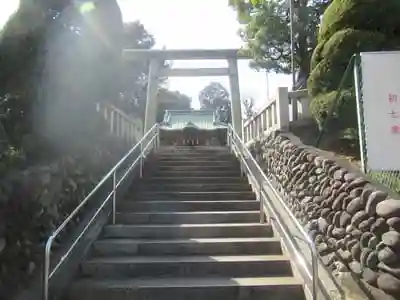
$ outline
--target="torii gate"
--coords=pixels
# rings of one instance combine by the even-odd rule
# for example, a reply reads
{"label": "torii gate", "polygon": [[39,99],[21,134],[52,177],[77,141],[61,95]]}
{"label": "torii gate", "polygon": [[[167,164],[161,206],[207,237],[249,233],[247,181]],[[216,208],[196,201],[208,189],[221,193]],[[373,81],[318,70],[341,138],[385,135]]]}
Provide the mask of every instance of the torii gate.
{"label": "torii gate", "polygon": [[[237,60],[249,58],[241,54],[237,49],[211,50],[160,50],[124,49],[124,60],[148,60],[150,65],[149,69],[147,97],[144,125],[144,132],[146,132],[156,123],[157,105],[157,95],[158,81],[159,77],[169,77],[173,76],[177,77],[200,76],[229,76],[232,114],[232,125],[240,137],[242,136],[242,119]],[[161,64],[166,60],[213,60],[211,59],[220,60],[225,59],[228,63],[228,68],[175,68],[166,70],[161,68]]]}

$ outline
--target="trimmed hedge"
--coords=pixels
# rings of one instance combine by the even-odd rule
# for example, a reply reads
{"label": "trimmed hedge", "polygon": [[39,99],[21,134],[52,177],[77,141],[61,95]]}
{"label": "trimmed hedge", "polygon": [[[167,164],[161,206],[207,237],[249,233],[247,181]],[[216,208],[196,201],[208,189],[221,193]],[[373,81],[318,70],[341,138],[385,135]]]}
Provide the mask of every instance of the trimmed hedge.
{"label": "trimmed hedge", "polygon": [[385,35],[377,31],[357,30],[348,28],[337,32],[328,40],[324,44],[321,55],[325,60],[328,59],[334,64],[347,65],[351,57],[354,53],[358,53],[362,51],[371,51],[385,47]]}
{"label": "trimmed hedge", "polygon": [[[399,48],[400,42],[400,1],[396,0],[379,1],[375,0],[334,0],[325,11],[318,38],[319,42],[313,53],[311,61],[311,70],[308,82],[309,95],[312,99],[311,110],[317,122],[321,125],[321,119],[326,113],[331,101],[335,98],[336,91],[339,86],[351,57],[356,53],[368,51],[393,50]],[[337,127],[349,126],[353,129],[357,127],[354,96],[347,96],[349,105],[341,109],[341,116],[337,118],[340,123]],[[352,72],[344,83],[344,87],[347,91],[346,95],[353,95],[354,80]]]}
{"label": "trimmed hedge", "polygon": [[337,100],[338,91],[332,91],[327,93],[323,93],[319,95],[314,98],[310,105],[310,110],[316,120],[317,124],[321,128],[324,121],[331,106],[336,99],[336,106],[340,103],[343,104],[340,115],[334,114],[333,119],[328,126],[328,131],[338,131],[343,130],[347,128],[355,128],[357,125],[356,104],[355,96],[353,90],[349,89],[342,91],[340,96]]}
{"label": "trimmed hedge", "polygon": [[321,62],[322,58],[322,56],[321,56],[324,45],[325,44],[321,43],[317,45],[312,54],[310,61],[310,70],[312,70]]}
{"label": "trimmed hedge", "polygon": [[[347,29],[336,32],[326,43],[320,44],[318,45],[323,45],[320,53],[322,58],[320,62],[313,68],[308,81],[309,94],[314,97],[321,93],[325,93],[337,89],[352,55],[361,51],[370,51],[383,48],[385,41],[385,35],[375,32]],[[353,76],[351,76],[345,86],[353,86]]]}
{"label": "trimmed hedge", "polygon": [[332,37],[338,31],[348,28],[359,30],[378,31],[390,38],[397,37],[400,29],[400,18],[398,17],[400,13],[400,1],[396,0],[387,0],[383,1],[379,0],[334,0],[325,11],[318,38],[319,43],[326,41]]}

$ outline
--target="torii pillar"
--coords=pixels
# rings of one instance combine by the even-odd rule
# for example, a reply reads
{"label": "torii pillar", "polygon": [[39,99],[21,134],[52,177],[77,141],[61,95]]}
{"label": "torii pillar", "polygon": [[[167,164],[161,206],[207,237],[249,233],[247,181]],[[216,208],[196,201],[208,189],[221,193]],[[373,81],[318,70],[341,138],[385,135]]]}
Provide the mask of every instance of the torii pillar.
{"label": "torii pillar", "polygon": [[155,58],[150,59],[149,70],[148,83],[147,92],[146,105],[144,123],[144,128],[143,135],[147,132],[156,124],[157,108],[157,97],[159,73],[159,60]]}
{"label": "torii pillar", "polygon": [[240,138],[242,137],[242,121],[241,104],[239,84],[237,58],[229,58],[228,61],[229,77],[231,96],[232,101],[231,105],[232,121],[232,125],[234,129]]}
{"label": "torii pillar", "polygon": [[[236,49],[208,50],[152,50],[128,49],[124,51],[125,56],[132,57],[136,59],[150,59],[146,105],[144,125],[144,133],[148,132],[156,123],[157,109],[157,93],[159,76],[185,76],[229,76],[231,100],[232,126],[239,136],[242,137],[242,119],[237,60],[244,57],[240,55]],[[206,68],[184,69],[175,69],[165,70],[160,67],[160,62],[167,60],[191,60],[193,59],[200,60],[215,59],[223,59],[228,61],[228,68]]]}

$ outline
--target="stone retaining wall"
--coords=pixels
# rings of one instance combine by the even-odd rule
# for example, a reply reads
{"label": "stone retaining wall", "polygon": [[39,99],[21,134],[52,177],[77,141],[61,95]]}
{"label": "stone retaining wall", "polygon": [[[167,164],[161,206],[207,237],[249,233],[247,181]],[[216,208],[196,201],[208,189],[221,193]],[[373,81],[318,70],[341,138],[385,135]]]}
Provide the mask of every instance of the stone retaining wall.
{"label": "stone retaining wall", "polygon": [[349,270],[364,282],[383,291],[387,294],[396,297],[400,297],[400,200],[389,197],[387,192],[380,190],[373,185],[363,176],[342,167],[334,160],[320,155],[309,147],[296,144],[284,134],[280,134],[275,132],[252,145],[251,150],[264,169],[266,174],[277,184],[277,188],[284,194],[284,199],[296,216],[304,225],[315,242],[324,264],[332,270],[341,272]]}

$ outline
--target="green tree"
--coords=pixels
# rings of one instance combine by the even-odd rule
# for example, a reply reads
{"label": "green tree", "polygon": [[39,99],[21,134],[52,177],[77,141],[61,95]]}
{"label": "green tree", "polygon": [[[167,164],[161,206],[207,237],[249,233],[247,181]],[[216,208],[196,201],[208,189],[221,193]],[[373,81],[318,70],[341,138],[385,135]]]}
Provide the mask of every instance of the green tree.
{"label": "green tree", "polygon": [[[143,118],[145,109],[149,66],[149,61],[143,60],[134,61],[130,60],[128,61],[124,61],[121,74],[122,88],[121,93],[115,104],[127,113]],[[151,49],[155,44],[155,39],[145,28],[143,24],[138,21],[124,24],[124,48],[129,49]]]}
{"label": "green tree", "polygon": [[163,122],[165,110],[191,110],[191,105],[192,99],[188,96],[178,91],[172,91],[165,88],[161,87],[158,92],[158,100],[159,98],[157,113],[157,122]]}
{"label": "green tree", "polygon": [[[123,89],[117,105],[127,113],[143,119],[145,112],[148,81],[149,61],[145,60],[140,60],[136,61],[124,61],[122,77],[123,83]],[[190,109],[191,105],[191,98],[176,91],[171,91],[163,87],[168,78],[159,78],[158,103],[158,108],[157,121],[162,122],[165,109]],[[124,24],[124,48],[131,49],[141,49],[148,50],[154,47],[156,40],[146,29],[144,25],[138,21]],[[169,64],[164,62],[164,69],[170,68]]]}
{"label": "green tree", "polygon": [[[4,127],[1,133],[9,144],[0,153],[0,264],[3,270],[0,275],[0,299],[13,299],[16,291],[24,287],[32,277],[38,276],[41,268],[41,258],[37,253],[44,241],[73,209],[78,205],[104,174],[126,151],[126,145],[108,135],[102,126],[105,122],[95,111],[95,102],[107,100],[114,97],[119,89],[115,79],[119,71],[122,46],[122,17],[116,0],[81,1],[67,0],[21,0],[18,10],[0,31],[0,119]],[[73,220],[57,241],[59,245],[69,239],[75,225],[82,219],[82,214]]]}
{"label": "green tree", "polygon": [[217,82],[211,82],[199,92],[199,100],[201,109],[208,110],[217,110],[221,109],[227,111],[227,122],[231,122],[231,103],[229,93],[223,85]]}
{"label": "green tree", "polygon": [[[85,118],[90,121],[89,111],[93,111],[94,101],[99,101],[115,96],[118,88],[113,81],[118,71],[116,67],[121,58],[122,44],[122,16],[116,1],[100,0],[91,6],[79,5],[72,1],[59,0],[53,1],[21,1],[18,9],[1,30],[0,37],[0,113],[1,119],[10,142],[18,147],[26,140],[24,136],[34,133],[38,134],[43,133],[43,129],[56,128],[50,124],[49,115],[57,110],[63,121],[67,122],[68,109],[77,112],[74,116],[81,120],[69,125],[81,124]],[[97,32],[103,32],[100,37]],[[96,33],[92,28],[97,28]]]}
{"label": "green tree", "polygon": [[[274,72],[287,74],[291,73],[290,18],[288,0],[229,0],[229,5],[234,8],[237,12],[239,22],[245,26],[238,33],[247,44],[243,51],[253,58],[252,67],[266,69]],[[320,18],[327,6],[332,0],[294,0],[294,22],[293,26],[295,43],[294,48],[294,56],[297,73],[297,86],[300,87],[304,86],[309,73],[311,54],[317,43],[317,33],[319,28]]]}
{"label": "green tree", "polygon": [[217,109],[221,107],[230,106],[229,92],[227,90],[223,85],[218,82],[211,82],[199,92],[199,100],[201,109],[208,109],[213,110]]}

